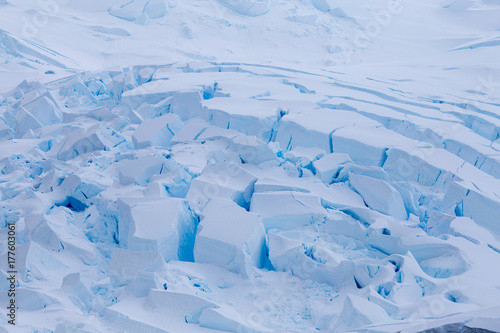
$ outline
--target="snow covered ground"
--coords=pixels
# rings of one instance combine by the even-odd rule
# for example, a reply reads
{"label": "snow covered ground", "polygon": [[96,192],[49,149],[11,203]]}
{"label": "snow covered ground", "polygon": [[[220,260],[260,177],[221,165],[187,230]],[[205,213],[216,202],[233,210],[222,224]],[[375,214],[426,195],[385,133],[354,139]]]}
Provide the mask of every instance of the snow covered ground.
{"label": "snow covered ground", "polygon": [[[358,0],[136,0],[132,1],[62,0],[0,0],[0,229],[2,245],[0,251],[1,332],[441,332],[500,332],[500,20],[500,2],[493,0],[362,1]],[[8,227],[15,224],[16,296],[10,297]],[[10,325],[7,307],[13,298],[16,304],[16,326]]]}

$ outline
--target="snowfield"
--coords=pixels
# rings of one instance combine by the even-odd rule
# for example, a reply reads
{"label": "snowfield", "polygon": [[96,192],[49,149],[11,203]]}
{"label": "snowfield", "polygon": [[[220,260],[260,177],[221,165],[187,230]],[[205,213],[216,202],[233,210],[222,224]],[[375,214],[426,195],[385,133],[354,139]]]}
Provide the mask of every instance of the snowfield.
{"label": "snowfield", "polygon": [[[0,293],[0,332],[74,333],[105,332],[225,332],[244,333],[343,332],[500,332],[500,21],[500,3],[495,0],[373,1],[368,4],[358,0],[234,0],[34,1],[0,0]],[[6,235],[15,226],[16,244],[13,251]],[[9,322],[11,300],[16,301],[15,325]],[[7,264],[15,255],[15,270]]]}

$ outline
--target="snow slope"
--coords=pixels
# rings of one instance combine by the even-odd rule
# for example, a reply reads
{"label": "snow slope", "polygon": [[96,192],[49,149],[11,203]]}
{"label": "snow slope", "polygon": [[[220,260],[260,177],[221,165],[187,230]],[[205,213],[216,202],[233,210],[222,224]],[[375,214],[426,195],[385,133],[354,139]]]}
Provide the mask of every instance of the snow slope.
{"label": "snow slope", "polygon": [[[500,332],[500,114],[498,46],[500,3],[476,0],[403,2],[313,1],[228,0],[212,1],[7,1],[0,2],[0,195],[3,232],[9,222],[17,224],[17,284],[18,324],[13,328],[2,315],[0,332],[431,332],[436,329]],[[1,293],[8,291],[6,268],[1,266]],[[6,245],[1,246],[0,262],[7,263]],[[5,310],[8,299],[2,296],[0,302]]]}

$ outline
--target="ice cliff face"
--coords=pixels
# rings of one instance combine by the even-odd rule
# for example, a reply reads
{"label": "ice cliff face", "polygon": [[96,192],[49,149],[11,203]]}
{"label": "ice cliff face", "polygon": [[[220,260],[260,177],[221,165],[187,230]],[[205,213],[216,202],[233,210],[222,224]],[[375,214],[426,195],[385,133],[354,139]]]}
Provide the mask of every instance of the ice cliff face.
{"label": "ice cliff face", "polygon": [[[5,74],[0,102],[0,232],[5,234],[9,223],[16,224],[17,326],[9,325],[5,315],[0,320],[0,332],[436,332],[445,331],[500,332],[500,110],[497,55],[498,5],[493,1],[464,1],[412,4],[378,2],[366,10],[358,1],[220,1],[135,1],[118,4],[99,1],[58,3],[45,25],[33,23],[32,3],[0,2],[0,12],[29,18],[21,28],[8,15],[0,26],[1,75]],[[66,48],[56,43],[54,29],[67,26],[66,41],[80,37]],[[424,14],[434,25],[414,34],[405,31],[422,20],[417,14]],[[0,266],[0,293],[10,289],[8,268]],[[467,19],[475,29],[457,29],[460,19]],[[3,266],[8,260],[8,252],[2,244],[0,259]],[[4,309],[10,300],[1,297],[0,303]],[[249,55],[247,45],[254,45],[256,52]],[[400,47],[403,38],[412,51]],[[333,45],[329,38],[337,27]],[[156,42],[144,49],[144,41]],[[86,48],[88,60],[80,54]]]}

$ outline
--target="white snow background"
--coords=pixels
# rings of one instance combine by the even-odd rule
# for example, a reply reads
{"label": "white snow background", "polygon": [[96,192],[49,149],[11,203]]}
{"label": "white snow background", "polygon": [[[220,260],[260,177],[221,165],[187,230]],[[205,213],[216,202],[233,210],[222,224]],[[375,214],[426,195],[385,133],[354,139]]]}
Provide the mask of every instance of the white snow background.
{"label": "white snow background", "polygon": [[[500,0],[0,0],[0,332],[60,333],[119,332],[269,333],[321,332],[500,332]],[[17,325],[8,324],[7,223],[16,223]]]}

